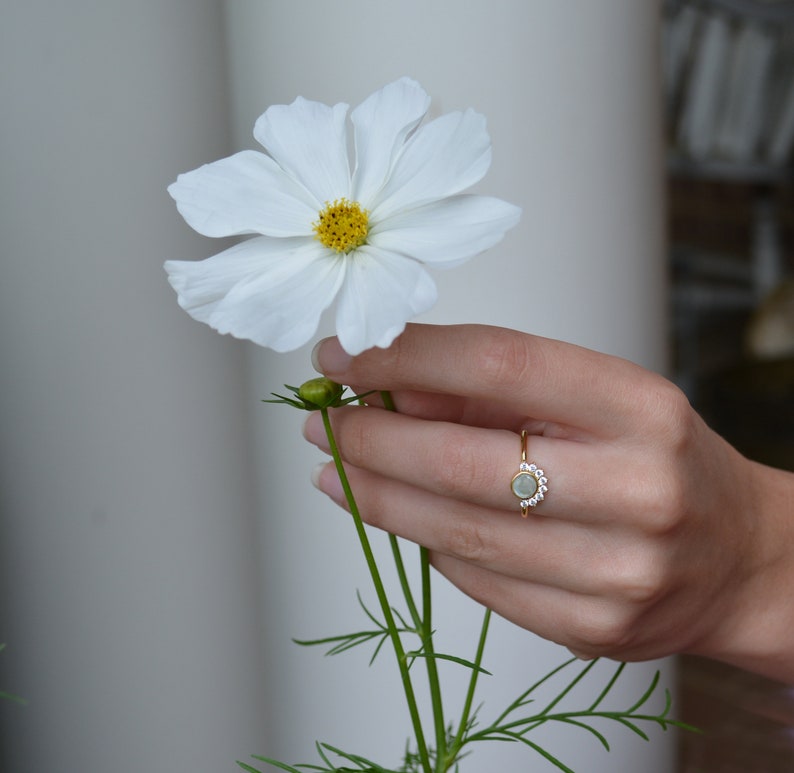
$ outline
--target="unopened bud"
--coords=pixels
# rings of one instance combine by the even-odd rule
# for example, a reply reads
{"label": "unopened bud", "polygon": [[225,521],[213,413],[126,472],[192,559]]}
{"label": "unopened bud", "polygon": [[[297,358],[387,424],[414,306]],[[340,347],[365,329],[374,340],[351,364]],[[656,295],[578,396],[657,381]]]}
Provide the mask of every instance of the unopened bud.
{"label": "unopened bud", "polygon": [[343,386],[325,377],[318,377],[305,382],[298,388],[298,395],[309,407],[313,406],[318,408],[332,407],[338,403],[344,391]]}

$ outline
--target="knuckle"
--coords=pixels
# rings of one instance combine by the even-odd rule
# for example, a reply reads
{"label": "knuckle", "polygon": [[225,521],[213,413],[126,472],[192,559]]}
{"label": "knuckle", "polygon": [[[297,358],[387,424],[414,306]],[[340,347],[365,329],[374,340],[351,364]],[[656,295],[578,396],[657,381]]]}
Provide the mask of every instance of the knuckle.
{"label": "knuckle", "polygon": [[471,498],[489,485],[491,463],[471,433],[454,426],[439,430],[438,440],[440,451],[430,460],[426,460],[433,472],[436,492],[445,496],[452,496],[460,498]]}
{"label": "knuckle", "polygon": [[648,607],[659,601],[666,591],[666,575],[659,563],[648,557],[634,553],[630,560],[617,561],[612,563],[612,572],[607,582],[607,594],[615,599],[634,607]]}
{"label": "knuckle", "polygon": [[455,524],[445,535],[445,543],[443,550],[452,556],[468,563],[478,564],[488,562],[491,552],[489,545],[493,544],[487,535],[488,529],[481,521],[460,518]]}
{"label": "knuckle", "polygon": [[528,340],[525,336],[518,336],[506,330],[497,329],[490,332],[490,341],[485,341],[477,361],[476,366],[485,383],[504,386],[512,383],[521,384],[528,374],[530,360],[533,362],[533,369],[538,367],[538,356],[536,352],[531,359]]}
{"label": "knuckle", "polygon": [[372,422],[368,421],[364,411],[356,408],[338,410],[335,416],[334,431],[339,449],[345,461],[358,467],[367,467],[366,460],[371,460],[378,449],[375,428]]}
{"label": "knuckle", "polygon": [[636,504],[637,512],[641,514],[643,532],[650,537],[661,538],[667,537],[677,532],[686,519],[688,503],[684,485],[679,472],[672,464],[659,464],[646,478],[640,499]]}
{"label": "knuckle", "polygon": [[602,602],[592,603],[580,609],[578,617],[573,627],[570,646],[577,650],[589,653],[606,655],[618,653],[629,648],[632,640],[633,617],[621,605],[607,605]]}
{"label": "knuckle", "polygon": [[641,399],[647,402],[643,407],[651,418],[649,430],[659,441],[660,445],[669,453],[676,453],[687,448],[695,434],[694,427],[696,415],[688,399],[681,389],[671,382],[661,378],[656,378],[652,389],[647,390]]}

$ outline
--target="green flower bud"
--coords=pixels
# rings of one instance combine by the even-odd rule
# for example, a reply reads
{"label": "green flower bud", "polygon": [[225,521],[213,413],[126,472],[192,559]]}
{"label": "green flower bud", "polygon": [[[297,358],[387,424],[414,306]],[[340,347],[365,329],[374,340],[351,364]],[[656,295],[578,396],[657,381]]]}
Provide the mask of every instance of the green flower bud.
{"label": "green flower bud", "polygon": [[297,393],[299,398],[307,404],[307,407],[314,406],[317,408],[332,407],[338,404],[344,390],[343,386],[324,377],[317,377],[302,384],[299,388]]}

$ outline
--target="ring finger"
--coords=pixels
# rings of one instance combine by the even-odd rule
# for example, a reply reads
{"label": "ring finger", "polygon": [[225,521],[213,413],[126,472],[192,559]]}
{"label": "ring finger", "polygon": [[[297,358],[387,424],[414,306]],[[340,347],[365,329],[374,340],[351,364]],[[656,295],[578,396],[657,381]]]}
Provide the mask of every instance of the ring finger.
{"label": "ring finger", "polygon": [[[356,467],[412,485],[437,495],[490,508],[515,511],[520,508],[519,500],[511,489],[512,478],[519,470],[522,449],[518,434],[505,430],[490,430],[444,422],[428,421],[369,407],[334,410],[332,417],[334,433],[343,459]],[[589,522],[605,520],[630,492],[604,470],[619,468],[615,447],[607,446],[595,453],[589,443],[532,435],[527,442],[527,459],[543,469],[548,493],[536,510],[540,514]],[[327,451],[328,445],[319,415],[311,414],[303,431],[307,439]]]}
{"label": "ring finger", "polygon": [[[369,524],[424,546],[433,552],[517,581],[535,583],[583,594],[592,594],[609,590],[611,575],[618,576],[618,554],[614,547],[626,537],[620,533],[613,534],[613,540],[605,539],[601,527],[576,524],[557,518],[530,517],[526,521],[518,514],[455,501],[361,469],[345,466],[361,516]],[[344,508],[348,506],[333,464],[329,463],[321,471],[316,481],[317,486]]]}

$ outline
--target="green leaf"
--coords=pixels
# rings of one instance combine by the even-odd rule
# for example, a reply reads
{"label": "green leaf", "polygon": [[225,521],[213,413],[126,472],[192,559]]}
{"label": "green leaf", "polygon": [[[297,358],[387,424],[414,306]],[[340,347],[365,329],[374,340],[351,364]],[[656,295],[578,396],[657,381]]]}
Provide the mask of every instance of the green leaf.
{"label": "green leaf", "polygon": [[660,671],[657,670],[649,686],[646,691],[635,704],[630,707],[626,712],[628,714],[633,714],[638,709],[646,703],[655,690],[660,678]]}
{"label": "green leaf", "polygon": [[620,663],[616,669],[612,677],[596,699],[590,706],[590,711],[594,711],[605,698],[620,677],[625,667],[626,663]]}
{"label": "green leaf", "polygon": [[542,756],[560,770],[564,771],[564,773],[576,773],[555,756],[539,745],[522,736],[513,734],[506,733],[506,735],[513,737],[509,740],[514,740],[531,748]]}
{"label": "green leaf", "polygon": [[455,656],[439,653],[428,653],[424,651],[412,651],[406,653],[406,657],[415,658],[438,659],[453,662],[468,668],[487,675],[492,676],[492,673],[480,666],[468,660]]}
{"label": "green leaf", "polygon": [[322,743],[318,745],[326,750],[331,752],[344,759],[354,763],[359,766],[359,769],[370,773],[395,773],[362,756],[355,754],[346,752],[338,748],[326,743]]}
{"label": "green leaf", "polygon": [[[276,760],[262,756],[252,755],[252,758],[284,771],[288,771],[288,773],[302,773],[299,769]],[[239,761],[236,763],[249,773],[260,773],[262,772]]]}

